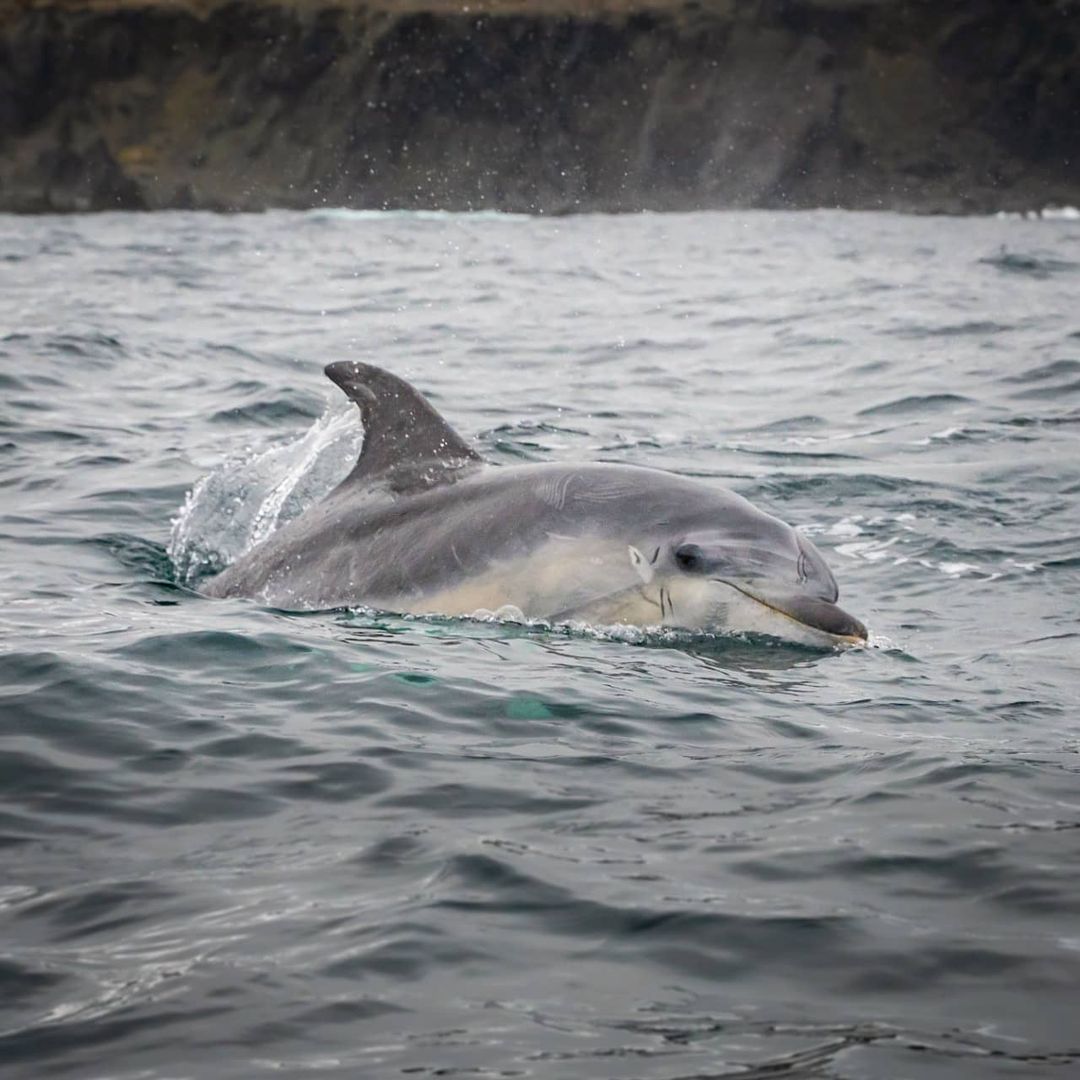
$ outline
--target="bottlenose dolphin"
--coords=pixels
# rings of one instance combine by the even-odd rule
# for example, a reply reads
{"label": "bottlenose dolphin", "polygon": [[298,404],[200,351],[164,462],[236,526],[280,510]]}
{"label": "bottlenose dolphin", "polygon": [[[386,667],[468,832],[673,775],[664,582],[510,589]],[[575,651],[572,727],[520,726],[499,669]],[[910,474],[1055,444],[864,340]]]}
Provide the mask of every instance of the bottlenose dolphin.
{"label": "bottlenose dolphin", "polygon": [[409,383],[377,367],[349,360],[328,365],[324,371],[360,408],[364,432],[362,449],[353,471],[328,496],[265,540],[204,586],[210,597],[249,597],[285,610],[311,610],[360,605],[398,613],[464,615],[492,612],[511,617],[599,625],[665,626],[705,632],[751,631],[817,647],[865,641],[866,627],[837,606],[838,585],[819,552],[807,538],[734,493],[697,480],[645,467],[598,463],[537,464],[509,467],[488,466]]}

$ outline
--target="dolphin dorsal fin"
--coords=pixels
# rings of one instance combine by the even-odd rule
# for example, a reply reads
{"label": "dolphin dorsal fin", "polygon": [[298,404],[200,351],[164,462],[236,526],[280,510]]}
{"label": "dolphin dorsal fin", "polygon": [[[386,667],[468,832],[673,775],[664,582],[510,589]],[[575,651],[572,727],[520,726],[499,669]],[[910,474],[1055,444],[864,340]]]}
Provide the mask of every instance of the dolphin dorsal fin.
{"label": "dolphin dorsal fin", "polygon": [[481,458],[446,422],[426,399],[406,381],[380,368],[355,361],[339,361],[326,366],[325,373],[360,409],[364,432],[362,448],[357,463],[341,486],[385,480],[395,489],[429,486],[452,479],[454,472],[464,466],[481,462]]}

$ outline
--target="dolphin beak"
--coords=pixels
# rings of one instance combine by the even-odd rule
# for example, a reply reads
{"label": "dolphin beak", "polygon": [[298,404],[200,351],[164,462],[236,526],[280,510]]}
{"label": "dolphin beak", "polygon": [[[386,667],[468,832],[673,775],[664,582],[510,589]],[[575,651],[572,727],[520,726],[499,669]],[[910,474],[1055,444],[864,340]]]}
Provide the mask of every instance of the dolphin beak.
{"label": "dolphin beak", "polygon": [[833,603],[802,592],[780,588],[765,588],[727,581],[731,585],[750,598],[803,625],[823,632],[850,643],[865,643],[868,639],[868,631],[864,624]]}

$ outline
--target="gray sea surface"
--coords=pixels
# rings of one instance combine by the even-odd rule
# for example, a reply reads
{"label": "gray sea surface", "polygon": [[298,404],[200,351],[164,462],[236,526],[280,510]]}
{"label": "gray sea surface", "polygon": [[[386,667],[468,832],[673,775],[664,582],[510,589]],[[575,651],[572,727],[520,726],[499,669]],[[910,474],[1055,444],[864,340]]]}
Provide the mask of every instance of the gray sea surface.
{"label": "gray sea surface", "polygon": [[[1080,228],[1075,216],[948,219],[840,212],[530,217],[322,211],[230,217],[196,213],[0,218],[0,1066],[4,1078],[508,1077],[595,1078],[1061,1078],[1080,1075]],[[872,647],[822,653],[764,640],[570,632],[496,622],[407,619],[361,610],[298,615],[198,596],[197,579],[318,498],[348,468],[360,438],[358,418],[320,368],[353,357],[407,376],[494,462],[603,460],[653,465],[730,487],[812,535],[840,581],[842,605],[871,626]]]}

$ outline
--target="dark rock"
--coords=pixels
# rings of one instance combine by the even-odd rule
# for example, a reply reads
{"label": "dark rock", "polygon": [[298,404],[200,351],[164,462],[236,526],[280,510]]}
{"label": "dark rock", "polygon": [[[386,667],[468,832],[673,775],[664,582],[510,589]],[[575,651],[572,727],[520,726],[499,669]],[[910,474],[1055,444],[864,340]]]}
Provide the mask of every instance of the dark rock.
{"label": "dark rock", "polygon": [[0,210],[33,210],[183,207],[242,209],[282,206],[493,208],[545,212],[751,206],[835,206],[962,212],[1080,203],[1080,2],[1076,0],[976,0],[958,6],[911,0],[608,0],[588,13],[573,14],[564,0],[418,5],[413,1],[256,3],[251,0],[192,0],[193,7],[139,0],[40,0],[32,6],[0,0]]}

